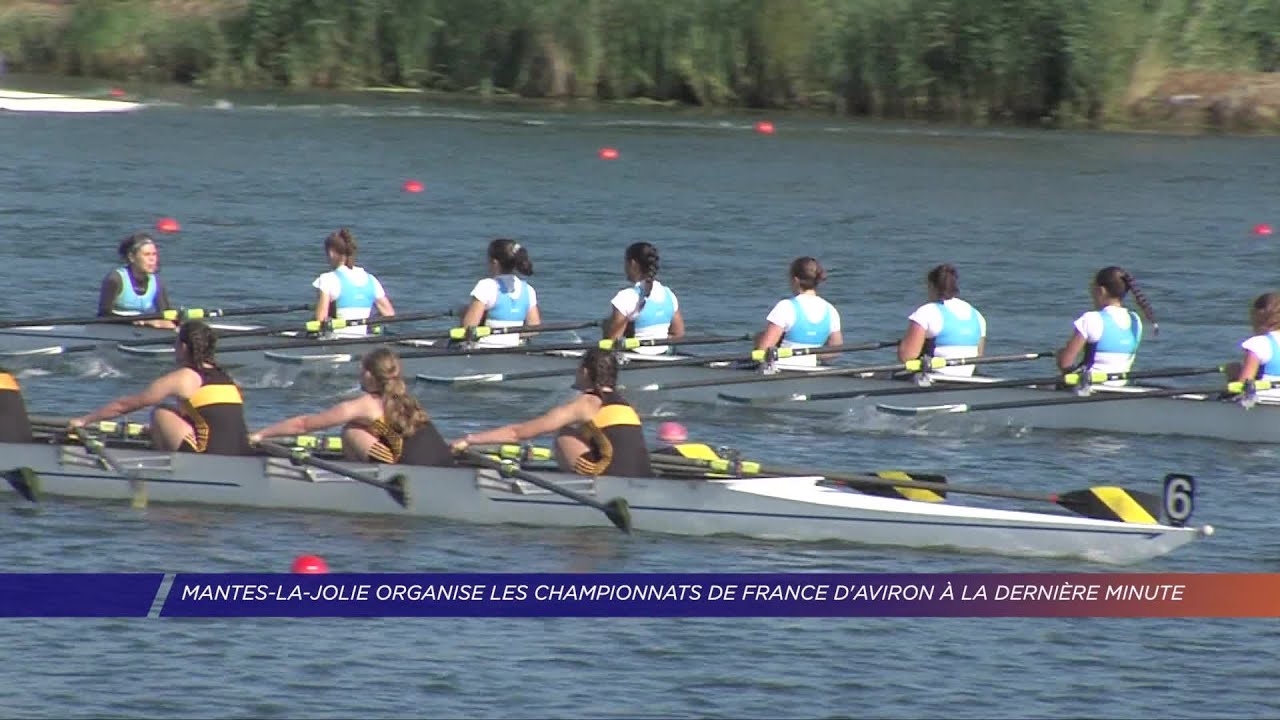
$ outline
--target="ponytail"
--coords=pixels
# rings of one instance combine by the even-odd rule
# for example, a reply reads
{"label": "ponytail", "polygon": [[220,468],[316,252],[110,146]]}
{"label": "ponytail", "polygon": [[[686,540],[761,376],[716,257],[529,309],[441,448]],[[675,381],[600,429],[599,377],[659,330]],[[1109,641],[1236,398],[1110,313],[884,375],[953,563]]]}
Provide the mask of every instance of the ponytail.
{"label": "ponytail", "polygon": [[509,274],[518,273],[524,276],[530,276],[534,273],[533,265],[528,250],[515,241],[507,238],[499,238],[491,241],[488,250],[488,257],[497,263],[502,274]]}
{"label": "ponytail", "polygon": [[188,320],[181,325],[178,336],[179,342],[187,347],[192,369],[199,371],[206,364],[215,368],[219,367],[215,358],[215,353],[217,337],[212,328],[202,320]]}
{"label": "ponytail", "polygon": [[815,290],[819,284],[826,280],[827,274],[817,259],[812,257],[799,257],[794,260],[790,267],[790,275],[797,280],[802,290]]}
{"label": "ponytail", "polygon": [[957,297],[959,293],[958,278],[958,272],[952,264],[942,264],[933,268],[927,275],[927,281],[937,293],[939,300],[945,301]]}
{"label": "ponytail", "polygon": [[343,264],[349,268],[354,268],[357,251],[357,242],[355,237],[348,228],[342,228],[328,235],[325,241],[325,249],[335,251],[343,260]]}
{"label": "ponytail", "polygon": [[660,259],[658,250],[653,244],[646,242],[637,242],[629,245],[625,253],[625,261],[635,261],[643,278],[642,282],[643,288],[640,301],[635,312],[641,311],[652,291],[660,266]]}
{"label": "ponytail", "polygon": [[364,356],[363,369],[369,372],[374,381],[375,391],[382,398],[384,410],[384,418],[391,431],[405,437],[412,435],[429,421],[429,417],[416,398],[409,392],[401,374],[402,368],[398,356],[389,348],[380,348]]}
{"label": "ponytail", "polygon": [[1126,271],[1123,274],[1123,279],[1126,287],[1133,295],[1135,300],[1142,312],[1144,316],[1151,324],[1153,330],[1153,334],[1158,336],[1159,332],[1159,326],[1156,320],[1153,308],[1142,290],[1138,285],[1134,277]]}
{"label": "ponytail", "polygon": [[598,394],[606,387],[617,388],[618,368],[618,359],[615,353],[597,347],[589,350],[584,354],[580,366],[585,369],[592,390]]}

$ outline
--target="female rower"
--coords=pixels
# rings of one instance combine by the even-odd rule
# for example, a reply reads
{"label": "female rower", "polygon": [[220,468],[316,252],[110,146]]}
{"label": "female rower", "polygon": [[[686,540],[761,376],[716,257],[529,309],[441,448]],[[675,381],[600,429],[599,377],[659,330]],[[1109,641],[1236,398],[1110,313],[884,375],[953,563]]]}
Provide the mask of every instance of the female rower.
{"label": "female rower", "polygon": [[[1109,266],[1097,272],[1089,289],[1096,310],[1084,313],[1074,323],[1074,332],[1064,347],[1057,354],[1058,367],[1065,372],[1077,369],[1110,373],[1128,372],[1131,368],[1142,338],[1143,326],[1138,314],[1126,309],[1123,302],[1127,294],[1131,291],[1145,318],[1152,323],[1153,331],[1158,335],[1158,328],[1151,305],[1131,274],[1119,267]],[[1108,381],[1109,385],[1125,385],[1127,380]],[[1083,359],[1078,359],[1083,350]]]}
{"label": "female rower", "polygon": [[615,390],[618,374],[618,361],[615,353],[594,347],[585,353],[577,373],[575,385],[581,392],[576,398],[534,419],[468,435],[452,443],[454,450],[462,450],[471,445],[491,443],[518,443],[541,435],[558,432],[555,447],[556,458],[561,470],[592,476],[604,474],[633,477],[652,477],[649,454],[638,414]]}
{"label": "female rower", "polygon": [[263,439],[283,435],[298,435],[342,425],[344,455],[356,461],[426,466],[447,466],[453,464],[452,452],[417,400],[408,390],[402,376],[402,367],[398,356],[389,348],[380,348],[366,355],[362,361],[361,384],[364,394],[316,414],[296,416],[273,424],[250,435],[249,443],[256,444]]}
{"label": "female rower", "polygon": [[0,370],[0,443],[27,443],[33,440],[31,425],[21,388],[16,378],[7,370]]}
{"label": "female rower", "polygon": [[[171,308],[167,294],[157,275],[158,267],[158,248],[153,238],[146,233],[139,232],[125,238],[118,247],[118,252],[124,264],[105,275],[101,284],[97,316],[101,317],[138,315],[162,312]],[[153,319],[134,323],[171,330],[177,326],[169,320]]]}
{"label": "female rower", "polygon": [[[517,275],[529,276],[533,274],[533,265],[527,250],[514,240],[499,238],[490,242],[487,254],[490,277],[478,281],[471,293],[471,300],[462,317],[462,327],[475,327],[482,324],[494,328],[541,324],[536,292],[530,284],[520,279]],[[507,347],[520,345],[520,334],[512,333],[482,337],[476,345],[483,347]]]}
{"label": "female rower", "polygon": [[[790,264],[789,275],[793,297],[779,301],[767,316],[765,329],[756,336],[755,350],[761,350],[780,346],[786,348],[804,348],[837,346],[843,343],[840,316],[835,307],[817,294],[816,289],[826,278],[826,272],[814,257],[798,257]],[[805,355],[778,360],[778,367],[812,367],[817,365],[817,355]]]}
{"label": "female rower", "polygon": [[[1268,292],[1257,297],[1251,305],[1250,318],[1254,335],[1241,343],[1244,353],[1243,361],[1230,363],[1226,369],[1228,379],[1235,381],[1259,380],[1280,381],[1280,292]],[[1280,390],[1267,390],[1258,392],[1259,397],[1275,398],[1280,396]]]}
{"label": "female rower", "polygon": [[[151,417],[152,445],[160,449],[224,455],[249,455],[243,399],[236,383],[217,363],[215,356],[216,335],[209,325],[199,320],[189,320],[180,326],[175,344],[175,359],[180,367],[158,378],[140,393],[115,399],[91,413],[71,420],[71,427],[81,427],[97,421],[116,417],[148,407],[154,407]],[[171,396],[181,401],[177,407],[160,404]]]}
{"label": "female rower", "polygon": [[[625,337],[641,339],[674,339],[684,336],[684,322],[676,295],[668,288],[656,279],[660,262],[658,249],[649,242],[636,242],[627,247],[624,256],[624,273],[632,286],[619,291],[613,298],[611,314],[606,323],[604,338],[616,340]],[[639,347],[636,352],[644,354],[665,354],[670,349],[666,345]]]}
{"label": "female rower", "polygon": [[[898,356],[903,362],[927,355],[943,358],[973,357],[982,355],[985,347],[986,323],[984,316],[974,307],[958,296],[958,271],[951,264],[941,264],[929,271],[926,277],[926,289],[929,302],[910,315],[907,329],[898,346]],[[973,376],[976,365],[958,365],[933,371],[940,375]]]}
{"label": "female rower", "polygon": [[[332,317],[344,320],[363,320],[371,317],[374,307],[384,317],[394,316],[395,311],[383,287],[376,277],[355,264],[357,249],[356,239],[349,229],[343,227],[327,236],[324,246],[332,270],[319,276],[312,284],[318,291],[314,319],[322,322]],[[357,337],[367,335],[368,326],[360,325],[354,327],[338,329],[332,334],[344,337]]]}

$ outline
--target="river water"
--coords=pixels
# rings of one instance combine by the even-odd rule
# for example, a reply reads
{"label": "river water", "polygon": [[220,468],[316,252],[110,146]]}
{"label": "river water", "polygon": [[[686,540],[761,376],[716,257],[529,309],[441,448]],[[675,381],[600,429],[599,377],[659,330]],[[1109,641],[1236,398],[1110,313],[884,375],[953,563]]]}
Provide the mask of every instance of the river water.
{"label": "river water", "polygon": [[[1251,298],[1276,284],[1273,247],[1249,229],[1276,217],[1278,140],[961,129],[777,116],[772,137],[752,132],[757,116],[633,109],[595,111],[436,102],[408,96],[191,95],[126,116],[0,116],[0,205],[9,278],[0,305],[4,317],[91,314],[118,240],[166,215],[181,220],[183,233],[161,238],[162,272],[176,304],[222,307],[310,301],[326,233],[350,225],[361,240],[360,261],[381,278],[401,313],[457,306],[482,272],[486,241],[505,234],[531,248],[545,322],[595,318],[621,284],[621,253],[629,242],[648,239],[663,251],[662,279],[677,291],[691,334],[754,332],[786,287],[785,266],[797,254],[819,256],[831,274],[822,292],[840,308],[849,341],[895,339],[923,297],[923,273],[940,261],[960,267],[962,293],[988,317],[990,354],[1056,348],[1088,301],[1086,286],[1095,269],[1117,263],[1134,272],[1157,309],[1161,331],[1142,350],[1146,366],[1211,364],[1236,357]],[[1179,717],[1274,715],[1275,624],[1217,620],[376,620],[12,621],[0,629],[12,669],[0,683],[0,714],[19,717],[572,716],[840,717],[1161,715]],[[111,504],[56,501],[34,516],[11,514],[0,526],[5,567],[17,571],[285,571],[295,554],[318,553],[337,571],[1055,572],[1108,570],[1092,564],[850,546],[670,537],[220,509],[154,507],[142,514]],[[760,459],[794,465],[941,470],[958,481],[1053,491],[1118,480],[1157,489],[1165,471],[1189,472],[1201,481],[1197,520],[1216,525],[1219,534],[1137,568],[1152,571],[1280,571],[1276,454],[1273,448],[1169,438],[1009,431],[974,426],[940,435],[861,427],[855,420],[752,414],[674,403],[660,413],[681,419],[700,440],[744,448]],[[70,415],[146,384],[156,367],[81,357],[22,374],[28,402],[36,413]],[[419,391],[449,437],[538,413],[555,399]],[[249,412],[255,425],[324,406],[355,386],[354,378],[291,382],[250,376]],[[400,191],[409,177],[425,183],[421,195]],[[597,159],[603,146],[618,148],[619,160]]]}

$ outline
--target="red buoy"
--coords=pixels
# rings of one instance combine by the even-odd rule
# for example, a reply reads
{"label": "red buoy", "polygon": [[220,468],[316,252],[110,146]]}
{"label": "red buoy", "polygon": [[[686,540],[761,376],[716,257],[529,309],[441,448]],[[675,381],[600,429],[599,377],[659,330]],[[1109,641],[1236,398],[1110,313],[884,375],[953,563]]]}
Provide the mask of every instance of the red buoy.
{"label": "red buoy", "polygon": [[760,134],[770,135],[774,134],[775,130],[774,124],[769,121],[760,121],[755,124],[755,131]]}
{"label": "red buoy", "polygon": [[615,160],[619,158],[619,153],[617,149],[610,147],[604,147],[599,150],[599,157],[603,160]]}
{"label": "red buoy", "polygon": [[425,190],[423,183],[417,180],[408,180],[403,183],[403,191],[410,193],[421,193]]}
{"label": "red buoy", "polygon": [[169,217],[165,217],[159,219],[156,223],[156,230],[162,233],[175,233],[180,231],[181,227],[179,223],[176,219]]}
{"label": "red buoy", "polygon": [[685,442],[688,438],[688,433],[687,428],[680,423],[672,421],[667,421],[659,424],[657,437],[660,442],[671,443]]}
{"label": "red buoy", "polygon": [[109,92],[112,97],[117,97],[117,98],[125,96],[126,92],[122,88],[116,87],[112,87]]}
{"label": "red buoy", "polygon": [[301,555],[294,559],[291,569],[293,573],[308,574],[325,574],[329,571],[327,564],[323,558],[313,555]]}
{"label": "red buoy", "polygon": [[1273,228],[1268,224],[1263,223],[1254,226],[1253,233],[1258,236],[1269,236],[1273,234]]}

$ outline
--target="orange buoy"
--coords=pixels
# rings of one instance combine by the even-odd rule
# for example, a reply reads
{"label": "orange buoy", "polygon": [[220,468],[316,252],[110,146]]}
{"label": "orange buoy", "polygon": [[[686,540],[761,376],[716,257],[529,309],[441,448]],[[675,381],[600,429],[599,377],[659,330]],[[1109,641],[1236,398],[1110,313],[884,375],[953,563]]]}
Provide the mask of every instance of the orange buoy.
{"label": "orange buoy", "polygon": [[658,440],[662,442],[669,443],[685,442],[688,438],[688,433],[687,428],[680,423],[672,421],[667,421],[660,424],[658,430]]}
{"label": "orange buoy", "polygon": [[760,121],[755,124],[755,131],[760,134],[770,135],[774,134],[775,130],[774,124],[769,121]]}
{"label": "orange buoy", "polygon": [[293,561],[291,569],[293,573],[308,574],[324,574],[328,572],[328,566],[324,559],[318,556],[312,555],[300,555]]}
{"label": "orange buoy", "polygon": [[405,192],[412,193],[419,193],[423,192],[425,188],[422,182],[415,180],[407,180],[403,183],[402,187]]}
{"label": "orange buoy", "polygon": [[1273,234],[1273,228],[1268,224],[1262,223],[1254,226],[1253,231],[1254,235],[1261,236],[1269,236]]}
{"label": "orange buoy", "polygon": [[615,160],[619,158],[619,153],[617,149],[610,147],[604,147],[599,150],[599,157],[603,160]]}
{"label": "orange buoy", "polygon": [[165,217],[159,219],[156,223],[156,230],[163,233],[175,233],[180,231],[181,227],[179,223],[176,219],[169,217]]}

